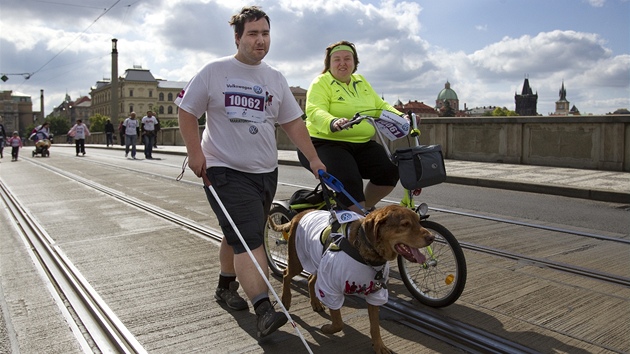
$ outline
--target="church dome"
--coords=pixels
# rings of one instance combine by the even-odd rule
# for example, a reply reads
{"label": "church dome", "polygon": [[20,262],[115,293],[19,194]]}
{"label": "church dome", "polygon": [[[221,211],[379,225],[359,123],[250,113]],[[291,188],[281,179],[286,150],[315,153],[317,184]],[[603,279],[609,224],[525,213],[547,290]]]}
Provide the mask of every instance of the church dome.
{"label": "church dome", "polygon": [[441,90],[439,94],[438,95],[437,100],[443,101],[448,100],[458,100],[458,97],[455,91],[450,88],[450,83],[447,81],[445,84],[445,88]]}

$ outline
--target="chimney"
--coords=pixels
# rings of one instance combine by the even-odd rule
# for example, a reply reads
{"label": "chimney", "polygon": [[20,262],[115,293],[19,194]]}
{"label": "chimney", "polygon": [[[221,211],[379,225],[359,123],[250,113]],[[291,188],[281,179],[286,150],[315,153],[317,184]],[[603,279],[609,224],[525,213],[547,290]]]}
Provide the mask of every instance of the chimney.
{"label": "chimney", "polygon": [[111,90],[111,106],[110,110],[111,114],[111,122],[117,127],[119,115],[118,92],[118,60],[117,43],[117,39],[113,38],[112,41],[112,54],[111,63],[112,67]]}
{"label": "chimney", "polygon": [[41,119],[42,123],[43,121],[46,117],[44,111],[44,90],[42,89],[40,89],[40,111]]}

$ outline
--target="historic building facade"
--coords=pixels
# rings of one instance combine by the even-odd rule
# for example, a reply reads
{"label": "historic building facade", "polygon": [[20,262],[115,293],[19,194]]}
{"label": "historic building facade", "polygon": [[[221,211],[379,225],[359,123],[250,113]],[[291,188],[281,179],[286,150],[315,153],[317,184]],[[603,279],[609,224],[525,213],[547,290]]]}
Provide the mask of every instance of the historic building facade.
{"label": "historic building facade", "polygon": [[416,100],[413,101],[409,100],[409,102],[405,104],[399,100],[392,106],[401,112],[406,113],[410,112],[414,113],[418,116],[423,117],[438,117],[438,112],[436,109]]}
{"label": "historic building facade", "polygon": [[35,113],[32,108],[32,101],[30,96],[9,90],[10,91],[0,91],[0,117],[2,117],[4,127],[9,132],[18,131],[21,136],[28,133],[25,131],[26,127],[35,122]]}
{"label": "historic building facade", "polygon": [[[138,66],[125,71],[124,75],[120,77],[118,81],[119,107],[119,115],[118,120],[128,117],[131,112],[136,112],[137,116],[142,117],[149,110],[153,111],[159,119],[170,120],[177,119],[178,108],[173,101],[185,86],[186,82],[171,81],[156,79],[148,69],[144,69]],[[111,116],[111,81],[107,80],[97,81],[97,84],[91,88],[92,104],[92,110],[93,114],[100,114],[106,116]]]}
{"label": "historic building facade", "polygon": [[537,116],[537,105],[538,93],[534,94],[529,84],[528,78],[525,78],[521,94],[520,95],[515,93],[515,110],[518,115],[523,116]]}
{"label": "historic building facade", "polygon": [[84,123],[88,123],[88,118],[94,114],[92,114],[91,99],[87,96],[83,96],[73,101],[67,93],[64,101],[58,105],[54,108],[52,114],[55,116],[60,117],[67,118],[71,126],[75,124],[77,119],[81,119]]}
{"label": "historic building facade", "polygon": [[436,104],[435,108],[439,111],[445,107],[445,105],[449,105],[451,109],[455,112],[459,112],[459,100],[457,95],[455,91],[451,87],[450,83],[448,79],[443,88],[439,93],[436,100]]}

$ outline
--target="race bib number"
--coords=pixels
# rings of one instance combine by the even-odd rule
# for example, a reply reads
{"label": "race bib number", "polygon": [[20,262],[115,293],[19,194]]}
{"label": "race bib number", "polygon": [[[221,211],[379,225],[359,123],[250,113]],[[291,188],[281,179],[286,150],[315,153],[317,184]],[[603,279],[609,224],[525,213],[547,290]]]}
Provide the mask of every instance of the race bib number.
{"label": "race bib number", "polygon": [[264,112],[266,94],[262,86],[251,83],[244,80],[236,79],[228,79],[225,92],[225,107],[227,115],[231,119],[240,119],[259,123],[265,121],[265,110]]}
{"label": "race bib number", "polygon": [[406,119],[386,110],[383,110],[379,118],[374,121],[377,129],[385,136],[391,141],[399,139],[405,136],[409,133],[410,129],[410,125]]}

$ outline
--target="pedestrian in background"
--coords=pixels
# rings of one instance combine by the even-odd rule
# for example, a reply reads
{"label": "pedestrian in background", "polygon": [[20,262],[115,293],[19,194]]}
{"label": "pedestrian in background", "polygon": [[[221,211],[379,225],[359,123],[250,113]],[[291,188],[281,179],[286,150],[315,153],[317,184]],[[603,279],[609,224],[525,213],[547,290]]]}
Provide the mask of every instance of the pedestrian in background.
{"label": "pedestrian in background", "polygon": [[110,119],[107,119],[105,126],[106,140],[106,144],[108,148],[111,144],[113,147],[114,143],[113,141],[114,131],[114,127]]}
{"label": "pedestrian in background", "polygon": [[7,140],[7,134],[4,125],[1,123],[3,123],[3,119],[4,118],[0,117],[0,158],[3,158],[3,150]]}
{"label": "pedestrian in background", "polygon": [[155,127],[158,122],[154,116],[152,111],[147,111],[147,115],[142,118],[141,123],[141,128],[143,140],[144,148],[144,154],[146,159],[152,159],[152,151],[156,136]]}
{"label": "pedestrian in background", "polygon": [[68,133],[68,135],[73,137],[75,142],[76,152],[76,156],[79,156],[79,153],[81,153],[83,157],[86,154],[85,149],[85,138],[89,137],[90,133],[88,127],[83,123],[81,119],[77,119],[76,124],[72,127]]}
{"label": "pedestrian in background", "polygon": [[[208,63],[195,75],[178,96],[174,103],[180,107],[178,115],[180,130],[189,158],[188,167],[203,180],[207,198],[218,219],[224,235],[219,252],[220,272],[215,298],[234,310],[247,310],[249,305],[237,292],[240,282],[257,315],[257,337],[264,337],[275,331],[287,322],[285,315],[276,311],[270,301],[265,280],[256,269],[257,262],[268,279],[269,271],[263,244],[264,227],[276,190],[278,176],[276,123],[282,128],[308,159],[313,173],[325,168],[315,152],[302,118],[303,113],[292,94],[285,77],[276,69],[262,61],[268,52],[270,43],[270,19],[258,6],[243,7],[241,12],[231,17],[237,51],[235,55],[216,59]],[[221,207],[225,207],[255,258],[251,259]],[[205,113],[207,118],[202,140],[199,136],[198,119]],[[212,183],[222,205],[215,199],[209,188]]]}
{"label": "pedestrian in background", "polygon": [[125,157],[128,157],[129,151],[131,146],[131,155],[132,159],[136,159],[136,148],[137,138],[139,134],[139,123],[136,117],[136,112],[131,112],[129,117],[124,120],[123,125],[125,129]]}
{"label": "pedestrian in background", "polygon": [[157,145],[158,132],[160,131],[161,127],[159,118],[156,116],[154,116],[157,122],[157,123],[155,126],[155,136],[154,143],[153,147],[155,148],[159,147]]}
{"label": "pedestrian in background", "polygon": [[19,150],[23,145],[22,140],[19,136],[18,132],[14,131],[12,137],[8,139],[8,140],[7,144],[12,147],[12,161],[17,161],[18,159]]}
{"label": "pedestrian in background", "polygon": [[123,124],[125,122],[121,120],[119,123],[118,129],[120,140],[120,145],[123,146],[125,145],[125,128]]}

